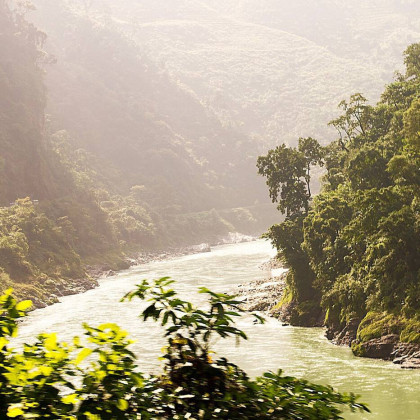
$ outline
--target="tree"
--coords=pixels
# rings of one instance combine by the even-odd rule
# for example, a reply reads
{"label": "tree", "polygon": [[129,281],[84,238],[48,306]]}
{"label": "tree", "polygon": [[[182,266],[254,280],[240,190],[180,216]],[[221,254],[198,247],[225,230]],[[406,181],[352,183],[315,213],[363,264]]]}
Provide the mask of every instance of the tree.
{"label": "tree", "polygon": [[420,100],[417,98],[413,100],[413,101],[410,107],[404,114],[404,133],[406,136],[408,143],[417,154],[417,156],[420,155]]}
{"label": "tree", "polygon": [[300,214],[303,209],[308,210],[310,197],[306,187],[306,173],[307,161],[302,153],[293,148],[289,148],[284,144],[269,151],[267,155],[258,157],[257,165],[259,174],[267,178],[266,182],[269,188],[269,193],[273,203],[277,201],[279,210],[288,217]]}
{"label": "tree", "polygon": [[406,77],[413,77],[417,78],[420,74],[420,43],[410,45],[405,51],[404,54],[404,62],[406,66]]}
{"label": "tree", "polygon": [[267,183],[272,201],[279,203],[278,208],[282,213],[286,212],[286,220],[280,224],[272,226],[264,236],[269,238],[278,251],[278,255],[289,269],[286,279],[288,293],[290,297],[290,306],[288,310],[295,322],[301,324],[308,323],[315,324],[316,320],[303,307],[295,308],[297,302],[305,302],[305,308],[315,306],[319,308],[319,293],[314,289],[313,284],[315,277],[314,273],[309,264],[310,260],[302,247],[303,241],[302,222],[309,211],[311,196],[311,168],[315,165],[323,165],[323,158],[324,152],[317,140],[309,137],[299,139],[298,149],[288,147],[283,145],[269,151],[266,156],[260,156],[257,163],[259,174],[267,177]]}
{"label": "tree", "polygon": [[370,144],[366,144],[359,148],[352,150],[347,159],[346,166],[346,175],[349,181],[353,186],[355,190],[360,189],[379,188],[389,186],[390,182],[389,176],[386,170],[387,168],[387,160],[383,155],[378,147]]}
{"label": "tree", "polygon": [[302,247],[303,241],[303,232],[302,225],[304,217],[303,216],[296,218],[287,220],[279,224],[273,225],[264,236],[269,238],[278,252],[278,256],[285,264],[289,269],[286,279],[288,290],[294,300],[300,302],[312,300],[313,301],[319,301],[319,296],[313,286],[315,275],[309,264],[310,261],[306,252]]}
{"label": "tree", "polygon": [[[325,324],[337,335],[345,328],[345,336],[356,339],[356,330],[359,324],[358,342],[354,349],[359,354],[362,341],[391,333],[398,334],[402,342],[420,343],[420,335],[414,332],[420,329],[420,289],[419,285],[420,259],[419,227],[420,223],[420,102],[418,98],[420,91],[420,44],[414,44],[405,51],[406,74],[397,74],[395,83],[388,85],[377,106],[369,106],[365,97],[358,92],[339,104],[343,114],[329,123],[338,130],[339,138],[320,151],[317,144],[310,139],[300,139],[298,151],[306,160],[306,182],[310,198],[309,171],[312,164],[325,164],[327,170],[322,191],[313,201],[308,212],[295,212],[284,223],[271,227],[267,235],[278,249],[280,255],[290,269],[287,278],[287,291],[281,303],[293,300],[296,307],[307,303],[312,294],[319,297],[319,303],[325,315]],[[271,198],[276,198],[287,176],[280,171],[290,169],[290,160],[281,154],[270,151],[268,157],[261,158],[260,174],[267,175]],[[290,317],[291,322],[302,324],[302,317]],[[315,315],[320,308],[313,304],[312,311]]]}
{"label": "tree", "polygon": [[367,100],[361,93],[356,93],[350,97],[350,101],[348,102],[344,100],[340,102],[339,106],[344,112],[341,116],[329,122],[329,125],[335,127],[339,134],[339,138],[338,141],[343,150],[348,151],[348,144],[353,142],[358,136],[362,136],[366,141],[369,128],[369,126],[371,107],[366,104]]}
{"label": "tree", "polygon": [[306,171],[305,180],[307,185],[307,189],[309,198],[311,198],[311,192],[310,183],[311,179],[310,172],[311,167],[316,165],[323,166],[324,164],[323,160],[324,152],[318,141],[310,137],[305,138],[300,138],[298,144],[298,150],[302,153],[305,158],[306,162]]}

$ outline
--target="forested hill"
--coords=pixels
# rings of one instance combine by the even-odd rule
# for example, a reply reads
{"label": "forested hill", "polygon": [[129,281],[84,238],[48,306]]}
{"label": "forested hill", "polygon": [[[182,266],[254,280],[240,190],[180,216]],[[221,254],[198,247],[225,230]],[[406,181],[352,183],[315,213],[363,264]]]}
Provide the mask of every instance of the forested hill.
{"label": "forested hill", "polygon": [[133,41],[112,26],[69,7],[65,1],[52,2],[37,0],[36,24],[48,33],[47,49],[57,58],[57,64],[48,68],[46,82],[49,91],[48,112],[51,116],[51,131],[64,129],[73,137],[76,144],[105,159],[121,172],[122,182],[118,185],[120,194],[134,185],[145,185],[149,203],[155,207],[179,206],[181,212],[188,212],[252,204],[257,199],[264,200],[260,182],[255,175],[255,158],[258,152],[248,136],[222,126],[218,118],[201,104],[195,95],[168,77]]}
{"label": "forested hill", "polygon": [[235,230],[258,232],[266,221],[254,217],[254,209],[236,208],[240,205],[253,205],[260,193],[254,172],[254,153],[247,138],[225,128],[191,96],[161,74],[125,37],[72,12],[57,2],[42,14],[54,24],[49,35],[27,21],[29,12],[27,4],[1,1],[0,6],[0,78],[1,100],[0,119],[1,162],[0,209],[0,288],[14,287],[18,296],[32,298],[39,306],[58,295],[84,290],[94,284],[86,278],[86,265],[100,263],[114,269],[128,266],[123,257],[130,253],[212,241]]}
{"label": "forested hill", "polygon": [[[48,296],[83,289],[86,285],[82,281],[70,280],[85,277],[85,271],[82,265],[82,258],[107,252],[118,247],[118,234],[108,221],[106,214],[98,205],[91,191],[80,187],[69,168],[65,167],[46,133],[45,105],[46,101],[46,90],[43,80],[44,68],[52,59],[43,49],[46,36],[25,19],[26,7],[15,6],[9,8],[9,3],[2,0],[0,4],[0,105],[1,177],[0,194],[0,289],[4,290],[10,286],[15,286],[18,295],[32,298],[38,304],[48,301]],[[78,167],[74,160],[73,169]]]}
{"label": "forested hill", "polygon": [[370,101],[377,100],[383,85],[391,81],[395,69],[401,68],[401,54],[407,45],[420,39],[419,25],[420,7],[418,1],[392,0],[377,1],[311,0],[216,0],[212,1],[192,0],[126,0],[118,2],[118,6],[111,0],[79,1],[79,11],[123,32],[137,43],[139,47],[149,53],[154,62],[166,69],[173,80],[179,81],[228,126],[259,136],[261,141],[271,146],[280,142],[294,143],[298,136],[312,134],[325,141],[334,133],[326,128],[324,121],[328,121],[336,115],[336,107],[342,98],[356,91],[363,91]]}
{"label": "forested hill", "polygon": [[[287,290],[277,309],[294,323],[302,325],[328,325],[330,337],[342,344],[350,344],[356,354],[370,357],[392,359],[401,355],[400,363],[419,366],[420,333],[420,100],[420,43],[408,47],[404,54],[406,71],[398,74],[394,82],[386,86],[379,102],[374,106],[369,105],[362,94],[355,94],[340,103],[342,114],[329,123],[337,130],[336,139],[323,149],[314,138],[300,138],[298,148],[279,146],[258,159],[259,172],[266,177],[270,196],[287,216],[285,221],[272,227],[268,233],[283,260],[290,269],[287,275]],[[321,193],[312,200],[310,186],[311,168],[316,165],[325,166],[326,172]],[[406,358],[412,356],[415,361],[409,362]]]}
{"label": "forested hill", "polygon": [[[46,199],[57,193],[57,186],[54,180],[55,175],[52,164],[48,160],[48,155],[43,136],[45,96],[45,89],[39,64],[44,58],[40,50],[45,40],[45,35],[40,32],[32,25],[25,22],[18,13],[13,19],[4,2],[0,1],[0,26],[1,30],[0,57],[0,140],[1,147],[0,156],[0,205],[7,205],[18,197],[29,196]],[[22,30],[17,32],[18,24]]]}

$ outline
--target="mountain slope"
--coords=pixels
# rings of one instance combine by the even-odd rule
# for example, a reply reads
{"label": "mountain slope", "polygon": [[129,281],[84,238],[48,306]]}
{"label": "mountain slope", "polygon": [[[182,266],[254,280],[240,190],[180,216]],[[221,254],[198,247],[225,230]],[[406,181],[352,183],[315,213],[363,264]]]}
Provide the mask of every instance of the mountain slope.
{"label": "mountain slope", "polygon": [[[138,49],[122,35],[59,7],[54,21],[57,32],[52,31],[47,53],[42,49],[46,36],[25,19],[26,7],[10,9],[8,3],[0,1],[0,53],[0,111],[1,167],[2,173],[0,193],[0,290],[12,287],[20,298],[32,298],[38,306],[52,302],[60,295],[85,290],[95,284],[88,276],[86,264],[102,263],[112,270],[127,267],[125,256],[134,252],[213,241],[240,226],[250,232],[263,229],[267,220],[256,220],[253,209],[228,209],[241,203],[252,204],[257,194],[251,145],[244,137],[226,129],[193,97],[157,71],[153,64],[139,55]],[[56,52],[56,64],[52,58],[51,51]],[[48,114],[44,114],[48,96]],[[257,211],[268,213],[265,206]],[[47,96],[44,79],[49,87]],[[213,207],[224,209],[218,213]]]}
{"label": "mountain slope", "polygon": [[7,205],[18,197],[30,196],[36,199],[49,198],[57,193],[58,186],[54,179],[55,175],[54,168],[50,164],[43,137],[43,131],[45,96],[45,90],[42,80],[42,71],[38,63],[42,60],[42,55],[38,49],[45,40],[43,34],[30,24],[23,21],[21,14],[12,15],[6,2],[2,0],[0,4],[0,25],[1,29],[0,56],[0,172],[0,204]]}
{"label": "mountain slope", "polygon": [[48,111],[51,115],[51,130],[66,129],[80,146],[112,163],[122,174],[121,191],[127,191],[133,185],[145,185],[148,192],[148,202],[154,207],[175,205],[185,212],[252,204],[256,199],[265,199],[260,191],[261,183],[254,174],[256,152],[252,141],[245,135],[222,126],[217,117],[197,100],[195,96],[167,76],[131,41],[117,31],[77,13],[62,2],[49,3],[37,1],[38,12],[37,23],[50,34],[48,48],[57,58],[57,64],[48,69],[47,80],[50,96]]}
{"label": "mountain slope", "polygon": [[293,143],[297,137],[310,133],[322,138],[332,133],[325,128],[325,123],[336,115],[336,106],[344,97],[361,90],[373,101],[377,99],[382,85],[390,81],[406,45],[419,39],[418,22],[420,18],[420,7],[414,2],[399,1],[369,2],[319,1],[301,0],[294,2],[269,0],[209,1],[187,0],[178,1],[158,0],[153,2],[124,0],[116,5],[111,1],[94,2],[86,14],[126,33],[160,65],[165,66],[173,79],[183,84],[209,109],[216,113],[226,126],[233,126],[247,134],[254,133],[262,137],[270,144],[286,141]]}
{"label": "mountain slope", "polygon": [[126,0],[115,3],[108,0],[87,2],[61,0],[53,3],[43,0],[35,0],[38,11],[35,21],[50,35],[48,48],[58,57],[58,64],[49,69],[47,82],[50,92],[49,111],[53,117],[53,130],[67,129],[80,146],[104,158],[122,171],[124,181],[120,183],[125,189],[137,184],[145,185],[148,191],[162,191],[159,197],[149,193],[150,205],[157,207],[175,204],[183,212],[251,204],[257,199],[262,202],[261,183],[254,174],[255,157],[267,147],[280,142],[295,143],[297,138],[310,133],[324,142],[334,133],[325,123],[337,115],[336,106],[345,97],[356,91],[363,91],[368,98],[376,100],[383,84],[392,79],[393,68],[407,42],[420,37],[416,27],[420,12],[414,3],[394,0],[367,5],[363,2],[321,1],[316,3],[306,0],[293,2],[266,0],[257,4],[252,0],[230,1],[158,0],[153,2]]}

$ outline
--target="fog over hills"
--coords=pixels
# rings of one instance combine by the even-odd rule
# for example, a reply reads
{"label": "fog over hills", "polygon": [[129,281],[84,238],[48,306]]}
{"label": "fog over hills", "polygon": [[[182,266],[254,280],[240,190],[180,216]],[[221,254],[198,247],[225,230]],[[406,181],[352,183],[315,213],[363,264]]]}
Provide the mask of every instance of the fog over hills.
{"label": "fog over hills", "polygon": [[52,131],[64,129],[70,133],[77,145],[111,162],[123,175],[122,187],[129,188],[134,185],[146,185],[153,193],[154,206],[179,205],[186,211],[202,210],[214,207],[222,208],[253,203],[256,198],[263,199],[262,182],[255,174],[255,160],[260,150],[255,150],[253,141],[247,136],[223,125],[215,114],[201,103],[198,97],[175,81],[152,60],[153,56],[148,54],[114,26],[99,22],[103,16],[86,14],[60,1],[53,3],[37,1],[38,14],[34,17],[38,25],[49,34],[47,48],[57,59],[57,63],[48,68],[46,78],[49,94],[48,110]]}
{"label": "fog over hills", "polygon": [[[384,361],[409,369],[420,368],[420,0],[0,0],[0,418],[115,419],[340,419],[359,410],[382,420],[418,418],[420,377],[398,372]],[[335,350],[319,337],[322,328],[328,341],[349,348]],[[256,336],[240,351],[236,346],[250,333]],[[384,360],[366,363],[353,359],[352,355]],[[138,324],[137,319],[157,322],[156,326]],[[274,318],[265,325],[261,315]],[[167,343],[162,350],[162,332]]]}
{"label": "fog over hills", "polygon": [[115,5],[112,1],[92,1],[86,14],[120,30],[135,40],[139,46],[159,66],[167,70],[172,79],[196,96],[205,106],[217,115],[225,126],[235,127],[245,133],[260,136],[270,144],[283,141],[292,142],[301,135],[313,134],[325,139],[329,132],[324,126],[336,113],[337,103],[354,92],[362,92],[374,102],[384,84],[392,80],[394,70],[402,65],[401,54],[405,46],[420,39],[419,25],[420,5],[413,1],[383,1],[371,2],[319,1],[301,0],[292,2],[268,0],[262,1],[243,0],[213,1],[123,1]]}
{"label": "fog over hills", "polygon": [[46,79],[49,94],[48,109],[52,131],[66,130],[77,145],[104,159],[123,175],[117,185],[127,190],[133,185],[146,185],[154,195],[149,201],[155,206],[178,205],[184,212],[247,205],[264,200],[263,183],[255,175],[255,158],[269,147],[284,142],[293,145],[300,136],[315,135],[323,144],[333,140],[336,134],[326,123],[338,114],[337,104],[355,92],[362,92],[374,103],[384,85],[392,80],[394,70],[402,66],[402,52],[406,45],[419,39],[420,8],[415,2],[399,1],[370,2],[318,1],[301,0],[294,2],[268,0],[260,1],[135,0],[123,0],[116,3],[109,0],[34,0],[37,11],[32,17],[37,25],[48,34],[47,50],[57,58],[57,64],[47,68]]}
{"label": "fog over hills", "polygon": [[[83,263],[92,258],[103,258],[105,251],[113,257],[129,250],[184,245],[214,240],[233,231],[258,234],[281,217],[267,195],[264,179],[257,175],[256,160],[272,146],[283,143],[294,145],[300,136],[314,136],[324,145],[337,137],[327,123],[338,114],[337,103],[360,91],[375,103],[386,83],[392,82],[394,69],[403,67],[402,53],[408,44],[420,40],[420,6],[415,1],[347,2],[342,1],[170,0],[32,0],[36,11],[12,12],[18,3],[1,0],[0,18],[4,24],[0,39],[0,86],[5,93],[0,100],[0,140],[3,146],[0,155],[0,202],[4,209],[3,220],[10,220],[2,233],[11,259],[0,279],[6,285],[27,277],[28,267],[44,295],[44,273],[61,278],[81,276]],[[18,236],[11,242],[11,233],[24,228],[35,213],[50,228],[25,232],[25,242]],[[51,254],[53,263],[44,268],[44,255],[28,253],[40,243],[39,232],[51,235],[43,251]],[[64,255],[56,254],[57,242],[65,244]],[[12,202],[30,196],[39,206],[28,201]]]}

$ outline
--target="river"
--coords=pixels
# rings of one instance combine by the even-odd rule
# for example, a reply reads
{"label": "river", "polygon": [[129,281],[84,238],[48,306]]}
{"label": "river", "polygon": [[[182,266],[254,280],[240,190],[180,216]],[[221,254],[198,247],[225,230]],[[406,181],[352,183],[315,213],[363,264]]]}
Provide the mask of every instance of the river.
{"label": "river", "polygon": [[[257,267],[275,254],[269,243],[262,241],[215,247],[212,252],[187,256],[165,261],[153,262],[124,271],[101,281],[99,287],[80,295],[64,297],[59,303],[33,312],[20,326],[19,342],[28,342],[41,332],[57,332],[61,340],[69,340],[73,335],[83,335],[82,321],[94,326],[106,322],[115,322],[129,331],[136,342],[132,349],[138,356],[140,366],[146,371],[155,372],[159,370],[159,357],[164,344],[159,327],[150,322],[144,323],[136,317],[145,305],[139,301],[121,303],[120,298],[144,278],[151,279],[170,276],[177,281],[175,287],[183,298],[187,297],[199,305],[204,297],[196,293],[197,287],[204,286],[219,292],[231,292],[238,284],[257,279],[267,277],[270,273],[262,271]],[[263,325],[253,325],[249,316],[240,320],[239,325],[249,335],[249,340],[241,343],[238,348],[233,341],[217,343],[217,352],[239,365],[253,377],[265,371],[281,368],[288,374],[331,385],[341,391],[352,391],[362,396],[361,400],[369,405],[372,414],[345,414],[345,419],[420,420],[420,371],[406,371],[388,362],[353,357],[349,348],[337,347],[324,338],[324,330],[319,328],[308,328],[284,327],[276,320],[270,319]]]}

